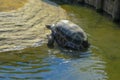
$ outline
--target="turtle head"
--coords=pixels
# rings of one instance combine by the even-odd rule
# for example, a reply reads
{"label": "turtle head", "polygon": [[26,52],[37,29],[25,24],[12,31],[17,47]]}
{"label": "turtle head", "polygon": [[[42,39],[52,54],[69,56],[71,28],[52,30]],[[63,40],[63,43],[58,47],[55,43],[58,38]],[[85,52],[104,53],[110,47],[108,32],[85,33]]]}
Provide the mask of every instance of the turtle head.
{"label": "turtle head", "polygon": [[51,25],[46,25],[45,24],[46,28],[51,29]]}
{"label": "turtle head", "polygon": [[47,26],[46,24],[46,28],[50,29],[51,30],[54,26],[54,24],[50,25],[49,23]]}

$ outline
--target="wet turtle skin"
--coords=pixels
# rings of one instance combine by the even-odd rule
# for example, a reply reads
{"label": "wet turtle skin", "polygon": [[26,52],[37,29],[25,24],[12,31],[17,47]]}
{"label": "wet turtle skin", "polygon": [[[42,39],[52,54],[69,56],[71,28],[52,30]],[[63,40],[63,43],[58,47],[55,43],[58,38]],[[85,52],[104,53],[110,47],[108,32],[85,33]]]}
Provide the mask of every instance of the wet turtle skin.
{"label": "wet turtle skin", "polygon": [[84,50],[88,49],[90,45],[88,41],[86,33],[84,32],[82,28],[81,28],[77,25],[67,20],[62,20],[56,23],[57,24],[50,25],[46,25],[47,28],[51,30],[52,33],[49,35],[48,40],[49,38],[48,42],[48,46],[52,46],[54,45],[54,41],[61,47],[74,50]]}

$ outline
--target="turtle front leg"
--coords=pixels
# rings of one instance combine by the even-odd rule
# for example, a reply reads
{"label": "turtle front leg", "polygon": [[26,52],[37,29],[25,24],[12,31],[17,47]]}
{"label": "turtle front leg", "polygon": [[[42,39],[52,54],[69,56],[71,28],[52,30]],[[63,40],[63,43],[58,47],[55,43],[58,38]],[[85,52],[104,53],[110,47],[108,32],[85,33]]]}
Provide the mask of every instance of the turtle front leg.
{"label": "turtle front leg", "polygon": [[53,48],[54,46],[54,39],[52,35],[48,35],[47,38],[48,36],[48,41],[47,45],[49,48]]}

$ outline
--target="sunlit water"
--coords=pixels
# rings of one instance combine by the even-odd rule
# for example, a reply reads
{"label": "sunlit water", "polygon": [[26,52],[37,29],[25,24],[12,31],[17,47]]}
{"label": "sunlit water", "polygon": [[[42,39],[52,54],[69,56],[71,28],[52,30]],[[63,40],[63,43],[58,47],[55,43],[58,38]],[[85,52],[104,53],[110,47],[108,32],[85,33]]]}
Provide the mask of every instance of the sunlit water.
{"label": "sunlit water", "polygon": [[[28,2],[22,7],[17,10],[14,10],[10,12],[0,12],[0,52],[14,50],[18,50],[23,49],[27,47],[34,46],[38,46],[41,45],[41,41],[42,43],[46,37],[46,35],[50,33],[45,27],[45,25],[50,24],[57,22],[57,21],[62,19],[66,19],[66,12],[61,7],[54,3],[47,0],[28,0]],[[36,45],[36,43],[40,43],[38,45]]]}
{"label": "sunlit water", "polygon": [[0,53],[0,79],[3,80],[117,80],[119,79],[120,67],[120,49],[119,45],[120,37],[117,36],[120,35],[119,27],[106,18],[97,13],[93,10],[89,9],[85,7],[81,7],[70,5],[62,5],[62,6],[68,13],[69,19],[78,24],[88,33],[90,44],[91,42],[91,47],[88,51],[84,52],[80,52],[68,51],[55,46],[55,48],[51,49],[46,46],[46,42],[39,47],[33,48],[28,48],[23,50],[17,51],[12,51],[8,52]]}

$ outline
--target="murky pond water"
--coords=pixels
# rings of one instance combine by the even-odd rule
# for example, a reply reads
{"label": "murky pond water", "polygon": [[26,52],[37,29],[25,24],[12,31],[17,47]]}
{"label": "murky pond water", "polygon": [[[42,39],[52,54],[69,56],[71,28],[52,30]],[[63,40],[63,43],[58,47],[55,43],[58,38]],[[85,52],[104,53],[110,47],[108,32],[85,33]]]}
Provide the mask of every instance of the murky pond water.
{"label": "murky pond water", "polygon": [[0,79],[3,80],[117,80],[119,79],[120,67],[120,46],[119,48],[120,42],[120,36],[119,38],[120,32],[120,28],[115,24],[111,22],[111,21],[92,10],[85,7],[81,7],[69,5],[62,5],[62,6],[68,13],[69,19],[78,24],[88,33],[89,37],[89,41],[91,42],[92,46],[87,52],[81,52],[65,51],[57,47],[53,49],[49,49],[46,45],[46,43],[45,43],[39,47],[33,48],[29,48],[19,51],[13,51],[1,53],[0,60]]}
{"label": "murky pond water", "polygon": [[[80,25],[81,25],[82,28],[87,32],[89,37],[89,41],[90,41],[92,45],[92,49],[93,53],[91,54],[96,54],[101,57],[106,64],[105,65],[105,72],[107,73],[107,77],[109,77],[105,80],[118,80],[120,75],[119,73],[120,73],[120,44],[119,40],[120,42],[120,36],[119,38],[120,32],[120,26],[118,25],[117,25],[104,16],[101,15],[92,9],[86,7],[82,7],[70,5],[62,5],[63,8],[67,10],[69,16],[72,21]],[[103,80],[105,79],[101,79],[99,80]],[[91,79],[94,80],[94,79],[95,78]],[[96,78],[95,80],[97,80]]]}

